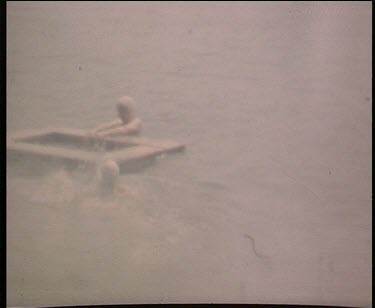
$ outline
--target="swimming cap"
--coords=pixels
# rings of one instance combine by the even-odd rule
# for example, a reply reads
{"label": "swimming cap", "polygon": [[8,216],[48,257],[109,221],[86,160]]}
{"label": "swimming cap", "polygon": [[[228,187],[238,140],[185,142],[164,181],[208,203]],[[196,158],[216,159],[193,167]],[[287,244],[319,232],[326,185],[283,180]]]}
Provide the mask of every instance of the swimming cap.
{"label": "swimming cap", "polygon": [[129,114],[131,118],[134,114],[134,102],[133,98],[126,96],[124,96],[119,99],[117,104],[117,108],[121,110],[126,110]]}
{"label": "swimming cap", "polygon": [[115,161],[108,159],[100,166],[100,175],[102,184],[112,184],[116,181],[119,176],[120,172],[120,169],[118,165]]}

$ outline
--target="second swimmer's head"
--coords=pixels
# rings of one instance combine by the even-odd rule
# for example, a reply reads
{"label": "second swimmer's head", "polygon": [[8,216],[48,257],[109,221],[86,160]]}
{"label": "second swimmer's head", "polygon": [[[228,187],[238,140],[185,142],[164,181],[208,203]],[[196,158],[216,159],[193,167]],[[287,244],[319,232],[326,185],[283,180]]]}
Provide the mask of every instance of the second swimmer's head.
{"label": "second swimmer's head", "polygon": [[120,169],[118,165],[115,161],[111,160],[106,160],[100,167],[99,169],[100,183],[101,190],[104,192],[109,193],[113,192],[115,185],[118,180],[120,173]]}

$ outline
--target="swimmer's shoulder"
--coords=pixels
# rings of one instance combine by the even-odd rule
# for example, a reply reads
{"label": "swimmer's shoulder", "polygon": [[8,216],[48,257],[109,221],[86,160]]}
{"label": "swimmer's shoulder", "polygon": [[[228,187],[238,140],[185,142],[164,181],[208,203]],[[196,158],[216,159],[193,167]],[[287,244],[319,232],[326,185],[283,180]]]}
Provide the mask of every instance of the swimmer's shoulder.
{"label": "swimmer's shoulder", "polygon": [[135,135],[140,133],[142,129],[142,121],[138,118],[134,118],[129,123],[124,126],[122,132],[119,132],[126,135],[131,135],[135,134]]}

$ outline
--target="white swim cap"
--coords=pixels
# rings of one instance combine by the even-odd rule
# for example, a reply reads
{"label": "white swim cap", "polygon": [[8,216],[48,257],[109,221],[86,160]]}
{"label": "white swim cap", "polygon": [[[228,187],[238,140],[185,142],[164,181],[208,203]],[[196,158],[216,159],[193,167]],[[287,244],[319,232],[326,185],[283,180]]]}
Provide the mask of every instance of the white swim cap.
{"label": "white swim cap", "polygon": [[127,122],[131,119],[134,118],[134,101],[131,97],[125,96],[124,96],[119,99],[119,100],[116,107],[120,118],[126,123]]}
{"label": "white swim cap", "polygon": [[134,110],[134,105],[135,103],[133,98],[127,96],[123,96],[118,100],[117,107],[119,108],[128,109],[126,110],[132,114],[133,114]]}
{"label": "white swim cap", "polygon": [[118,178],[120,174],[120,169],[118,165],[115,161],[108,159],[101,165],[99,170],[100,174],[100,180],[102,185],[113,185],[116,181]]}

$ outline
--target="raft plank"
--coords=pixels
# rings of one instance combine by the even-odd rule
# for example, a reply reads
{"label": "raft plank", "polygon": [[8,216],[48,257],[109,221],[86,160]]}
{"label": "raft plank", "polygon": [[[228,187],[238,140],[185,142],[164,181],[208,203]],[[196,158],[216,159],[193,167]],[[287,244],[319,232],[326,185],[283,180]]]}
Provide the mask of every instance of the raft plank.
{"label": "raft plank", "polygon": [[32,144],[28,143],[20,142],[9,142],[7,145],[7,150],[11,152],[16,152],[26,154],[38,155],[43,157],[52,158],[56,158],[70,161],[93,162],[93,163],[97,162],[98,154],[90,152],[79,150],[73,150],[50,146]]}
{"label": "raft plank", "polygon": [[156,156],[165,152],[165,150],[146,146],[137,146],[123,150],[109,153],[95,153],[78,150],[72,150],[49,146],[45,146],[22,143],[8,143],[8,151],[32,155],[37,155],[42,157],[62,160],[67,161],[81,162],[98,163],[105,158],[114,160],[121,165],[124,164],[151,158]]}
{"label": "raft plank", "polygon": [[164,148],[169,150],[173,148],[177,150],[184,148],[184,145],[174,141],[162,139],[162,140],[135,136],[113,137],[107,137],[99,138],[91,136],[88,136],[86,131],[82,130],[74,129],[61,129],[52,131],[55,133],[60,133],[68,136],[81,137],[87,139],[101,140],[106,141],[111,141],[115,142],[119,144],[140,145],[145,145],[158,148]]}
{"label": "raft plank", "polygon": [[166,149],[158,149],[153,147],[145,146],[135,146],[135,147],[124,150],[116,151],[107,156],[112,159],[118,163],[121,164],[137,161],[152,158],[157,156],[163,153],[165,153]]}
{"label": "raft plank", "polygon": [[[37,156],[49,159],[56,159],[66,161],[79,163],[81,162],[97,164],[104,159],[111,159],[123,166],[131,163],[149,159],[164,153],[180,151],[184,150],[185,145],[169,140],[154,140],[147,138],[135,136],[97,138],[97,137],[88,135],[86,131],[77,129],[46,129],[42,130],[30,130],[17,133],[7,139],[7,151]],[[43,139],[43,138],[60,139],[66,137],[66,142],[74,140],[78,145],[80,142],[95,141],[110,143],[117,145],[132,145],[128,147],[109,152],[97,152],[87,151],[80,149],[70,149],[52,145],[31,143],[31,141],[38,141],[38,138]]]}
{"label": "raft plank", "polygon": [[177,151],[182,150],[186,147],[184,145],[170,140],[154,140],[147,138],[143,137],[139,137],[128,136],[124,137],[108,138],[106,139],[111,140],[118,142],[123,142],[127,144],[139,145],[143,145],[160,149],[164,149],[169,152],[170,151]]}
{"label": "raft plank", "polygon": [[53,132],[53,130],[47,129],[40,129],[38,130],[25,130],[15,133],[14,133],[10,136],[7,138],[10,140],[18,142],[22,142],[27,141],[32,138],[42,137],[43,136],[49,134]]}
{"label": "raft plank", "polygon": [[89,136],[85,130],[75,129],[43,129],[45,130],[29,131],[25,131],[13,136],[12,140],[17,141],[21,141],[26,142],[31,139],[36,139],[36,138],[54,134],[77,138],[82,138],[82,141],[86,140],[94,140],[105,141],[121,145],[143,145],[167,150],[168,152],[173,151],[179,151],[184,149],[186,147],[184,145],[170,140],[155,140],[143,137],[132,136],[118,137],[108,137],[98,138],[94,136]]}

